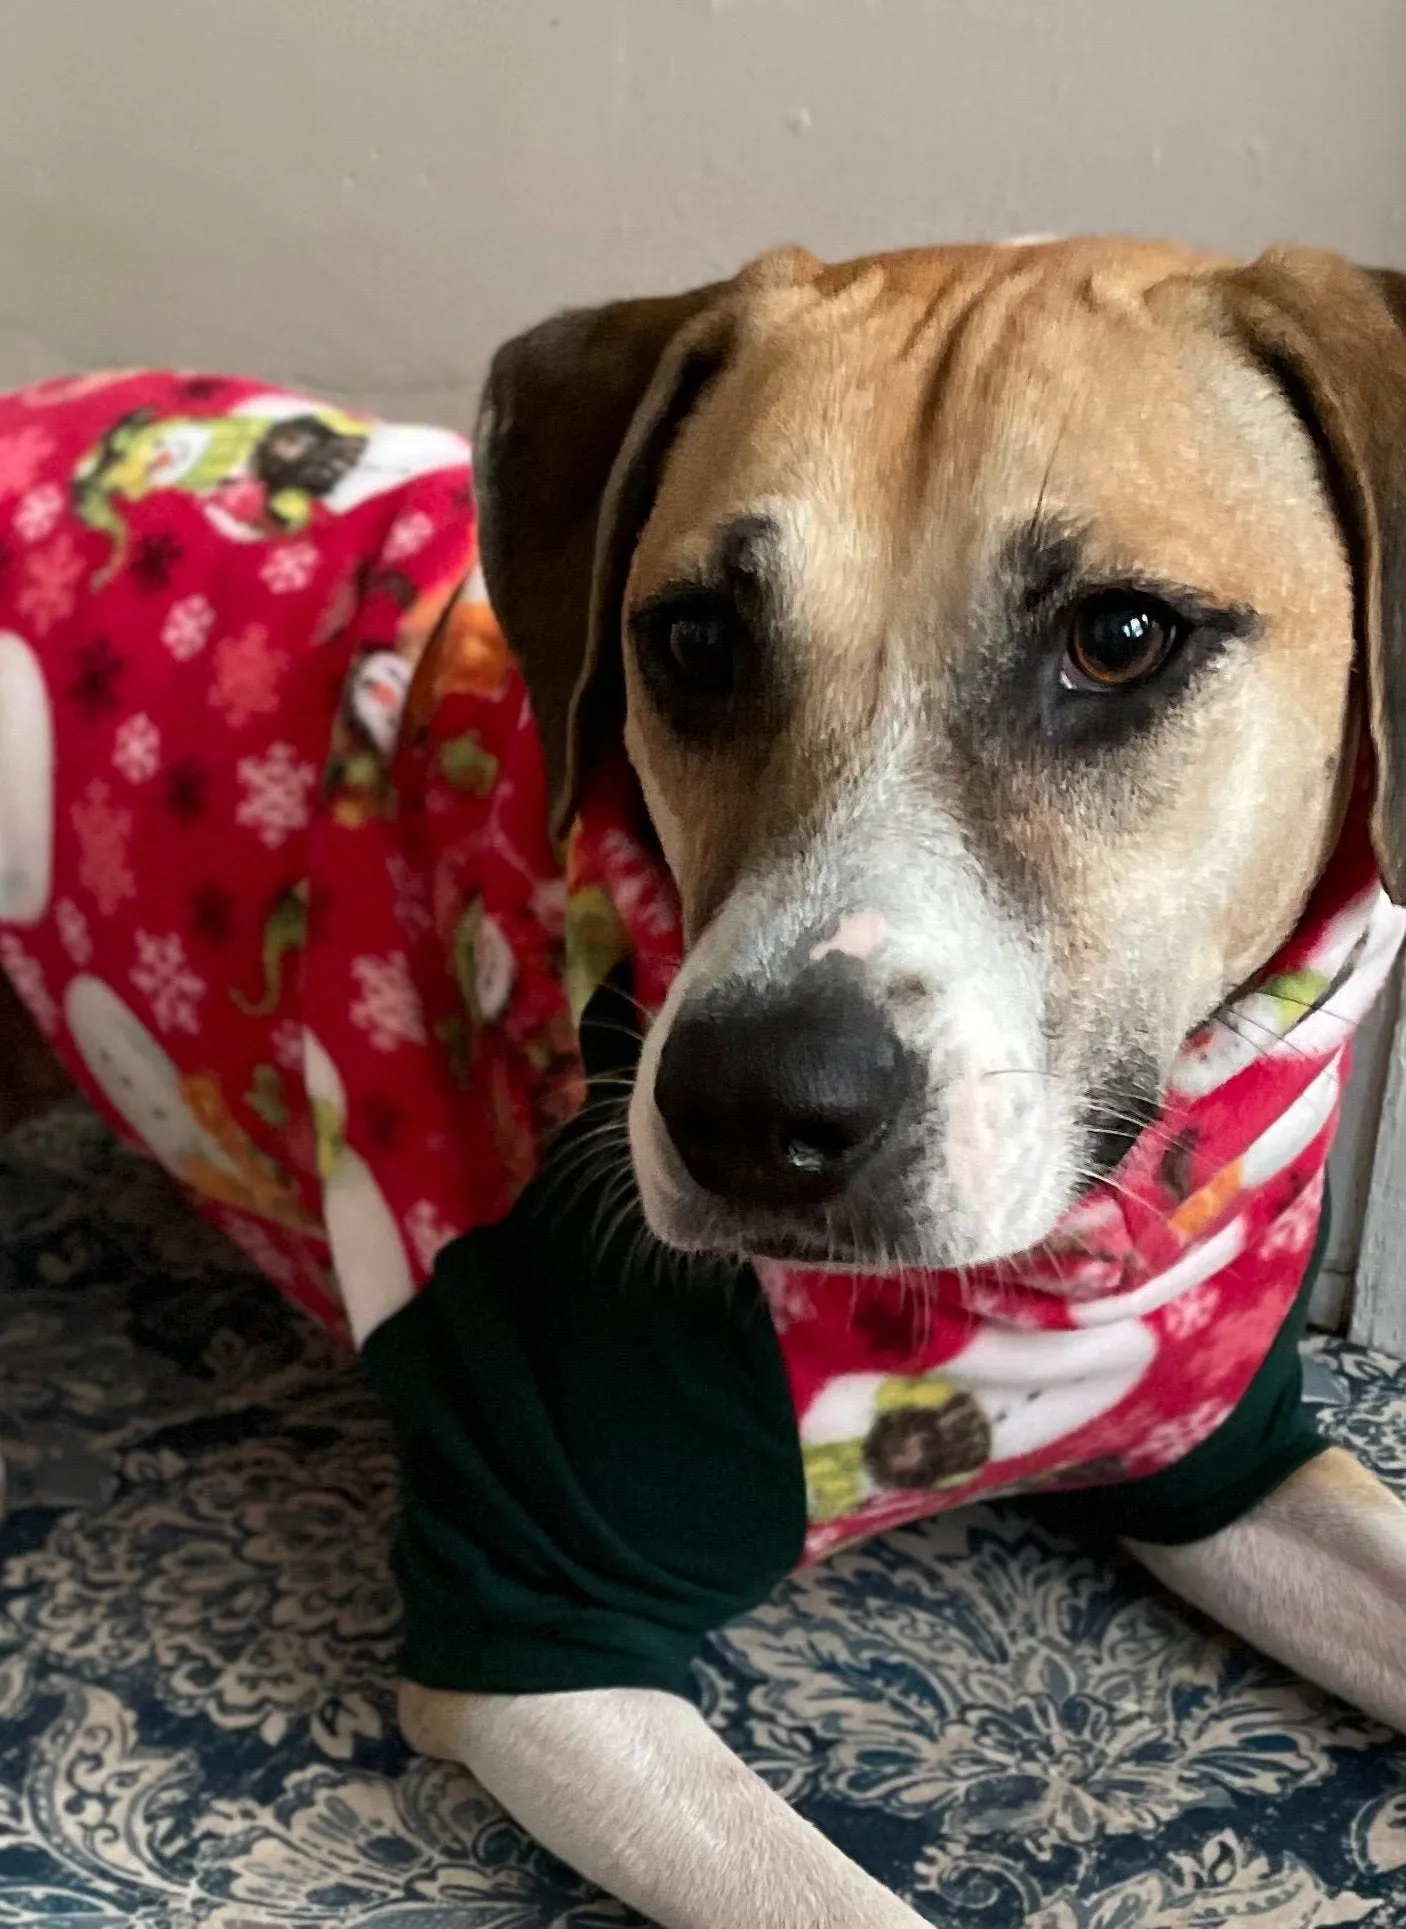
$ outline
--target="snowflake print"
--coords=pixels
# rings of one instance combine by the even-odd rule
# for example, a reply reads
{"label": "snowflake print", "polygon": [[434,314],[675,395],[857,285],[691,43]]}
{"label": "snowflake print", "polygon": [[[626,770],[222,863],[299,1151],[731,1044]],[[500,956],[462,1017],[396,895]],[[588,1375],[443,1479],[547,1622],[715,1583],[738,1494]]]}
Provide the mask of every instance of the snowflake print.
{"label": "snowflake print", "polygon": [[24,578],[16,600],[20,613],[31,622],[39,636],[46,636],[53,627],[72,613],[76,602],[75,589],[85,567],[81,554],[71,535],[66,531],[50,544],[30,552],[25,565]]}
{"label": "snowflake print", "polygon": [[196,886],[190,893],[191,927],[194,934],[217,950],[228,944],[232,936],[234,917],[234,896],[223,886],[213,881]]}
{"label": "snowflake print", "polygon": [[278,707],[281,678],[287,666],[286,653],[270,646],[267,625],[251,621],[240,632],[221,641],[215,652],[216,673],[208,695],[211,705],[220,710],[231,729],[240,729],[256,716],[274,712]]}
{"label": "snowflake print", "polygon": [[413,943],[430,932],[433,924],[425,882],[401,851],[393,851],[386,856],[385,868],[394,893],[394,915],[407,940]]}
{"label": "snowflake print", "polygon": [[181,598],[172,604],[161,631],[161,641],[178,663],[188,661],[205,649],[215,618],[215,611],[208,598],[200,593]]}
{"label": "snowflake print", "polygon": [[1148,1467],[1170,1466],[1201,1444],[1233,1411],[1233,1404],[1208,1398],[1187,1414],[1171,1417],[1151,1427],[1128,1457]]}
{"label": "snowflake print", "polygon": [[63,515],[65,500],[62,490],[55,484],[46,484],[30,490],[22,499],[15,512],[12,525],[16,534],[25,543],[39,543],[53,533]]}
{"label": "snowflake print", "polygon": [[260,580],[271,593],[278,595],[298,592],[308,587],[317,573],[320,553],[314,543],[296,542],[288,546],[272,549],[260,569]]}
{"label": "snowflake print", "polygon": [[994,1318],[1011,1327],[1024,1330],[1039,1330],[1043,1323],[1037,1310],[1032,1306],[1025,1304],[1000,1281],[985,1281],[970,1278],[963,1281],[960,1288],[960,1302],[965,1310],[985,1317]]}
{"label": "snowflake print", "polygon": [[172,764],[166,773],[164,785],[164,806],[181,824],[188,825],[196,822],[205,815],[208,807],[209,774],[194,758],[185,757]]}
{"label": "snowflake print", "polygon": [[184,555],[183,545],[167,530],[143,533],[136,542],[129,567],[131,575],[138,588],[148,593],[156,593],[169,588],[174,569]]}
{"label": "snowflake print", "polygon": [[391,527],[383,551],[383,557],[388,562],[403,561],[420,552],[432,534],[434,526],[429,516],[422,511],[408,511],[400,516]]}
{"label": "snowflake print", "polygon": [[74,659],[78,673],[67,693],[90,722],[117,708],[119,702],[117,686],[126,667],[124,659],[116,653],[107,637],[97,637],[77,650]]}
{"label": "snowflake print", "polygon": [[199,1032],[199,1005],[208,988],[205,981],[190,969],[181,937],[176,932],[156,936],[140,930],[135,934],[139,962],[129,974],[132,983],[149,998],[157,1027],[164,1032],[179,1031],[193,1036]]}
{"label": "snowflake print", "polygon": [[1220,1304],[1220,1288],[1212,1281],[1208,1281],[1170,1302],[1164,1310],[1162,1318],[1163,1329],[1169,1337],[1180,1340],[1191,1337],[1205,1329],[1214,1318]]}
{"label": "snowflake print", "polygon": [[1261,1251],[1265,1258],[1301,1257],[1310,1248],[1318,1231],[1322,1210],[1324,1175],[1320,1171],[1284,1209],[1270,1226],[1261,1244]]}
{"label": "snowflake print", "polygon": [[293,832],[305,828],[309,820],[309,794],[317,779],[314,765],[298,760],[294,745],[277,741],[263,757],[244,757],[237,765],[237,775],[246,792],[236,811],[237,822],[253,829],[267,849],[279,849]]}
{"label": "snowflake print", "polygon": [[411,975],[409,960],[403,952],[381,956],[362,956],[352,960],[352,971],[361,993],[349,1012],[354,1024],[366,1032],[375,1051],[391,1052],[403,1043],[421,1044],[425,1042],[424,1016]]}
{"label": "snowflake print", "polygon": [[129,860],[129,846],[133,820],[130,811],[113,805],[108,783],[96,778],[89,783],[82,797],[72,806],[70,814],[80,851],[80,882],[91,892],[103,916],[112,916],[120,903],[135,896],[135,881]]}
{"label": "snowflake print", "polygon": [[161,742],[159,729],[146,713],[138,713],[125,720],[116,733],[112,760],[119,773],[135,786],[146,782],[156,774],[160,764]]}
{"label": "snowflake print", "polygon": [[437,1254],[458,1235],[457,1231],[444,1220],[436,1206],[427,1199],[420,1199],[405,1213],[404,1227],[420,1266],[427,1274],[432,1268]]}
{"label": "snowflake print", "polygon": [[41,966],[23,947],[12,932],[0,933],[0,959],[14,989],[30,1014],[46,1037],[54,1038],[58,1025],[58,1009],[47,987]]}
{"label": "snowflake print", "polygon": [[92,960],[93,946],[86,917],[80,907],[71,899],[66,898],[59,901],[55,908],[55,920],[60,941],[71,961],[80,968],[86,967]]}
{"label": "snowflake print", "polygon": [[41,470],[53,451],[54,441],[47,431],[31,426],[0,438],[0,497],[22,495],[33,487]]}
{"label": "snowflake print", "polygon": [[301,1073],[304,1063],[303,1028],[294,1020],[286,1019],[279,1022],[273,1029],[270,1040],[272,1053],[276,1064],[285,1071]]}

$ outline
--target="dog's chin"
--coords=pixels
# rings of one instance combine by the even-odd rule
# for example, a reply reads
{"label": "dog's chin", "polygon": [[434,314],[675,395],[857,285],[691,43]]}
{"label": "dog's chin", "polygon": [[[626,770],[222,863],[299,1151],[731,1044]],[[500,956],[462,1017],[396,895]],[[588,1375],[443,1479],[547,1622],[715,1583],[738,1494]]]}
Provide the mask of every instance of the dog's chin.
{"label": "dog's chin", "polygon": [[869,1222],[860,1229],[846,1226],[845,1206],[837,1205],[820,1225],[761,1210],[738,1215],[685,1180],[642,1173],[636,1163],[636,1177],[646,1224],[661,1244],[676,1251],[701,1257],[723,1257],[738,1262],[770,1262],[820,1271],[876,1276],[956,1270],[993,1263],[1028,1252],[1054,1229],[1064,1206],[1041,1215],[1039,1223],[1012,1229],[1007,1236],[984,1237],[937,1225],[923,1227],[904,1210],[880,1220],[871,1206],[863,1216]]}

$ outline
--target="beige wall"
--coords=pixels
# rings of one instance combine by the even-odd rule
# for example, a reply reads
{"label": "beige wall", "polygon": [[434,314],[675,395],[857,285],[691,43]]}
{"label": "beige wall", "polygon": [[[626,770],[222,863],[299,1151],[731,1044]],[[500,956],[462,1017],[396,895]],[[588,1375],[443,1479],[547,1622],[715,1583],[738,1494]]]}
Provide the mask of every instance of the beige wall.
{"label": "beige wall", "polygon": [[[708,279],[776,241],[801,240],[830,255],[930,239],[1083,228],[1160,232],[1243,250],[1291,237],[1406,266],[1406,0],[0,0],[0,385],[70,368],[140,362],[226,367],[319,388],[390,412],[469,424],[485,359],[495,341],[557,305]],[[1353,1259],[1384,1046],[1365,1051],[1349,1127],[1338,1152],[1333,1260],[1340,1280]]]}
{"label": "beige wall", "polygon": [[1154,230],[1249,250],[1269,238],[1303,238],[1406,263],[1406,0],[0,0],[0,383],[66,367],[138,360],[235,367],[321,387],[386,408],[465,421],[492,342],[556,304],[707,278],[776,240],[803,240],[830,254],[924,239],[1078,227]]}

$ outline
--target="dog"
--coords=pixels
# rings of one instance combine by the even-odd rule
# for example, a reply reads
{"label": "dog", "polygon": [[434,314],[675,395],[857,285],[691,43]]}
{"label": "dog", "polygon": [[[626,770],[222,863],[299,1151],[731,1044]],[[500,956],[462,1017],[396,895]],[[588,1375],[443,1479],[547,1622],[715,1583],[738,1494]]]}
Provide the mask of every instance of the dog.
{"label": "dog", "polygon": [[[320,1272],[308,1193],[217,1132],[203,1164],[166,1160],[209,1208],[253,1210],[278,1260],[341,1307],[392,1410],[410,1497],[397,1555],[409,1631],[400,1720],[412,1747],[466,1764],[549,1849],[665,1926],[919,1923],[734,1759],[679,1691],[678,1636],[735,1612],[786,1559],[983,1492],[1036,1489],[1111,1526],[1158,1580],[1251,1642],[1395,1727],[1406,1727],[1406,1510],[1365,1470],[1300,1427],[1234,1456],[1271,1365],[1275,1412],[1297,1388],[1296,1339],[1348,1036],[1400,944],[1406,850],[1406,278],[1287,248],[1248,264],[1170,246],[1080,241],[924,250],[827,267],[800,249],[771,253],[725,285],[553,319],[499,351],[474,441],[481,573],[463,596],[411,582],[415,624],[351,623],[320,810],[339,829],[376,832],[307,922],[300,1065],[337,1288]],[[418,1156],[375,1174],[346,1004],[359,992],[387,1062],[437,1043],[458,1078],[417,1087]],[[66,1043],[39,943],[49,897],[12,861],[6,969],[28,1010]],[[419,934],[418,1006],[323,963],[342,902],[362,961],[397,920]],[[345,732],[369,663],[403,663],[404,718]],[[885,1313],[854,1371],[823,1309],[839,1294]],[[453,1167],[453,1129],[471,1107],[495,1176]],[[43,1095],[33,1038],[4,1057],[13,1099]],[[722,1511],[690,1514],[700,1440]],[[589,1176],[585,1203],[546,1184],[559,1156]],[[567,847],[565,884],[541,826],[550,793]],[[109,1007],[85,992],[78,1016],[109,1050]],[[641,1289],[611,1300],[608,1279],[645,1251]],[[1213,1364],[1220,1397],[1168,1405]],[[769,1416],[794,1401],[798,1437],[779,1447]],[[1215,1498],[1165,1484],[1194,1460]],[[412,848],[434,881],[422,903],[402,861]],[[234,1009],[280,1011],[279,979]],[[495,1363],[462,1400],[471,1357]],[[446,1182],[416,1199],[421,1163]]]}

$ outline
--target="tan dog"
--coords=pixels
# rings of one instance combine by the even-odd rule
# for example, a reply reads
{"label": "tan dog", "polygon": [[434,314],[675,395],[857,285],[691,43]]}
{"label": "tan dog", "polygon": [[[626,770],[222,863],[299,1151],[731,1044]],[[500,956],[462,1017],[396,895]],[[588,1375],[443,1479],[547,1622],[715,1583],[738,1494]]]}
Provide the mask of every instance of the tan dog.
{"label": "tan dog", "polygon": [[[488,389],[478,448],[489,590],[530,679],[568,803],[579,746],[622,727],[686,913],[692,949],[644,1054],[630,1115],[634,1163],[651,1227],[677,1246],[948,1266],[1020,1250],[1045,1234],[1082,1183],[1090,1103],[1135,1130],[1183,1035],[1267,959],[1294,924],[1338,831],[1360,721],[1369,724],[1379,772],[1374,837],[1387,889],[1406,893],[1406,282],[1311,253],[1277,252],[1248,267],[1168,247],[1085,243],[922,251],[827,268],[801,252],[768,256],[727,286],[548,322],[500,353]],[[468,1763],[539,1839],[667,1925],[916,1923],[739,1765],[685,1705],[643,1690],[475,1699],[405,1688],[401,1712],[413,1744]],[[667,1065],[682,1022],[722,983],[772,993],[833,932],[867,962],[882,930],[885,965],[870,988],[920,1087],[900,1146],[826,1201],[727,1170],[699,1185],[700,1149]],[[1396,1726],[1406,1726],[1406,1510],[1343,1453],[1328,1451],[1233,1527],[1190,1547],[1135,1549],[1163,1582],[1266,1650]],[[1075,725],[1052,711],[1050,668],[1022,654],[1016,613],[1052,591],[1126,585],[1118,635],[1145,639],[1156,674],[1115,706],[1081,705]],[[1028,1061],[1043,1038],[1049,1077],[1005,1080],[997,1114],[977,1096],[982,1065]],[[1059,675],[1083,690],[1103,680],[1097,639],[1075,633]],[[708,682],[746,677],[746,728],[716,727]]]}
{"label": "tan dog", "polygon": [[[1249,267],[1169,248],[1083,243],[924,251],[827,269],[798,251],[769,256],[723,287],[551,321],[503,350],[489,383],[477,454],[488,587],[528,678],[568,814],[581,747],[623,731],[687,917],[691,950],[646,1047],[630,1110],[633,1157],[649,1224],[678,1247],[820,1258],[852,1268],[963,1265],[1031,1246],[1149,1114],[1181,1039],[1271,955],[1295,922],[1337,834],[1362,724],[1377,762],[1376,850],[1391,895],[1406,892],[1406,283],[1314,254],[1276,253]],[[921,1921],[791,1812],[676,1697],[643,1688],[477,1698],[404,1685],[400,1712],[412,1745],[467,1764],[542,1843],[664,1925],[898,1925]],[[1231,1528],[1190,1546],[1133,1549],[1167,1585],[1312,1679],[1406,1728],[1406,1510],[1344,1454],[1327,1451]],[[777,1161],[699,1128],[688,1029],[720,986],[786,1004],[806,960],[837,946],[858,962],[868,995],[832,1040],[852,1086],[819,1135]],[[722,727],[709,695],[744,679],[746,727]],[[1073,611],[1053,647],[1030,648],[1032,611]],[[38,1096],[15,1051],[2,1057],[9,1096]],[[1040,1077],[987,1078],[1040,1059]]]}

